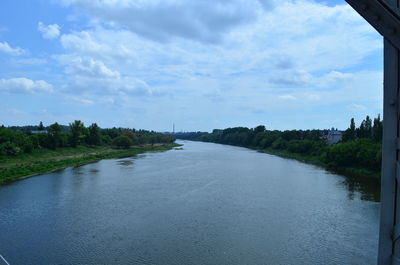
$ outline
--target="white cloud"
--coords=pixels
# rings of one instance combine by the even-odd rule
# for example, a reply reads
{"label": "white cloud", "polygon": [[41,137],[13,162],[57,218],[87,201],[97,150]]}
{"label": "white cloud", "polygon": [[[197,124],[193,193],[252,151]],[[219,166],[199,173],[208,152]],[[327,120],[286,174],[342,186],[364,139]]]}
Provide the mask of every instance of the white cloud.
{"label": "white cloud", "polygon": [[128,31],[110,30],[101,30],[75,32],[68,34],[63,34],[60,39],[64,49],[73,53],[88,56],[105,59],[118,59],[129,60],[137,54],[131,47],[136,42],[132,35]]}
{"label": "white cloud", "polygon": [[351,81],[354,77],[354,74],[350,73],[344,73],[337,71],[332,71],[322,76],[316,80],[317,85],[321,86],[322,87],[339,86]]}
{"label": "white cloud", "polygon": [[71,76],[67,82],[64,88],[65,93],[81,94],[89,96],[93,98],[112,96],[121,97],[121,98],[143,96],[149,96],[153,94],[151,87],[144,81],[137,78],[132,77],[106,78],[99,78],[88,76]]}
{"label": "white cloud", "polygon": [[22,55],[26,53],[26,50],[22,49],[23,48],[16,47],[14,48],[10,46],[7,42],[0,42],[0,52],[2,52],[6,53],[10,55],[17,56]]}
{"label": "white cloud", "polygon": [[[65,93],[73,94],[108,107],[112,105],[122,113],[128,113],[132,105],[142,109],[142,117],[131,117],[139,120],[144,124],[154,124],[154,116],[162,119],[191,120],[196,119],[199,128],[208,128],[210,117],[223,121],[236,117],[230,125],[235,126],[254,117],[268,119],[284,120],[278,113],[296,113],[304,119],[311,118],[308,124],[299,122],[301,127],[319,120],[308,115],[300,115],[306,110],[319,109],[321,117],[332,107],[339,120],[350,103],[356,102],[369,108],[380,101],[381,71],[374,68],[368,72],[361,71],[366,59],[378,57],[382,48],[381,37],[347,5],[326,6],[315,1],[301,0],[272,2],[268,1],[199,1],[189,0],[159,1],[103,0],[99,1],[79,0],[66,1],[80,8],[79,14],[89,15],[90,23],[60,36],[59,40],[65,52],[55,56],[64,68],[66,75],[63,80]],[[226,20],[227,14],[231,14],[232,21]],[[208,24],[214,17],[216,22]],[[237,12],[243,8],[243,15]],[[284,126],[296,126],[289,123]],[[228,125],[222,121],[221,126]],[[197,10],[195,16],[190,15]]]}
{"label": "white cloud", "polygon": [[43,58],[24,58],[22,59],[14,59],[10,61],[13,63],[19,65],[43,65],[48,63],[47,59]]}
{"label": "white cloud", "polygon": [[40,22],[38,24],[38,29],[42,34],[43,38],[48,39],[54,39],[59,37],[61,28],[60,26],[56,24],[46,25],[44,23]]}
{"label": "white cloud", "polygon": [[91,105],[95,103],[91,100],[77,97],[71,96],[67,96],[66,98],[75,102],[85,105]]}
{"label": "white cloud", "polygon": [[307,84],[311,81],[312,77],[311,74],[305,71],[301,70],[297,70],[291,69],[293,70],[280,70],[276,71],[271,75],[270,80],[272,83],[281,85],[290,86],[301,86]]}
{"label": "white cloud", "polygon": [[368,108],[363,105],[359,104],[352,103],[354,104],[349,104],[347,107],[347,109],[352,110],[350,111],[364,112],[367,110],[367,109]]}
{"label": "white cloud", "polygon": [[274,0],[233,0],[229,1],[223,0],[206,1],[190,0],[153,0],[147,1],[125,0],[100,1],[84,0],[64,0],[63,2],[68,5],[72,4],[85,10],[95,18],[111,24],[127,28],[133,32],[144,37],[159,41],[164,41],[176,37],[194,40],[202,42],[219,42],[225,34],[237,26],[254,20],[258,14],[257,10],[262,6],[266,9],[272,9]]}
{"label": "white cloud", "polygon": [[65,88],[66,91],[72,91],[82,93],[97,94],[97,96],[102,95],[136,96],[147,96],[152,94],[152,91],[149,85],[144,81],[131,75],[122,75],[117,71],[113,70],[105,65],[101,60],[96,60],[89,57],[85,58],[75,55],[64,54],[55,57],[61,64],[65,65],[65,73],[68,74],[68,79]]}
{"label": "white cloud", "polygon": [[39,80],[35,81],[30,79],[24,78],[12,78],[10,79],[0,79],[0,92],[19,93],[49,93],[53,92],[53,86],[45,81],[41,80]]}
{"label": "white cloud", "polygon": [[321,98],[321,96],[317,94],[314,94],[306,93],[305,96],[308,100],[313,101],[319,101]]}
{"label": "white cloud", "polygon": [[280,95],[279,98],[285,100],[294,100],[298,99],[294,96],[289,94],[284,94],[286,95]]}
{"label": "white cloud", "polygon": [[117,71],[114,71],[107,67],[102,61],[96,60],[92,58],[84,58],[77,56],[71,56],[66,55],[62,56],[58,56],[59,61],[66,66],[65,72],[70,75],[74,75],[90,77],[97,78],[119,78],[121,74]]}
{"label": "white cloud", "polygon": [[[222,80],[228,78],[250,77],[266,87],[281,87],[316,86],[331,87],[347,80],[351,74],[341,73],[341,69],[347,69],[360,63],[365,57],[382,48],[381,41],[377,35],[350,7],[341,5],[330,7],[307,1],[283,1],[275,7],[274,12],[263,12],[261,8],[251,22],[232,25],[229,31],[224,33],[224,41],[212,46],[205,42],[193,42],[190,37],[174,39],[175,33],[165,30],[162,34],[170,34],[171,42],[163,43],[153,42],[139,36],[137,31],[129,27],[121,28],[108,25],[106,29],[100,24],[93,28],[62,35],[60,41],[69,56],[89,57],[101,62],[114,72],[130,76],[134,73],[135,77],[144,80],[148,83],[172,82],[183,78],[188,79],[200,74]],[[150,8],[166,12],[162,7],[169,4],[171,8],[193,9],[193,1],[132,1],[128,0],[100,1],[73,0],[68,3],[77,5],[96,17],[108,21],[103,9],[107,8],[114,12],[122,12],[123,7],[134,9]],[[253,7],[261,5],[256,1],[231,1],[228,6],[235,5],[234,11],[245,4]],[[220,0],[214,5],[207,5],[215,8],[223,6],[227,2]],[[138,18],[119,17],[127,23]],[[93,14],[96,9],[99,13]]]}

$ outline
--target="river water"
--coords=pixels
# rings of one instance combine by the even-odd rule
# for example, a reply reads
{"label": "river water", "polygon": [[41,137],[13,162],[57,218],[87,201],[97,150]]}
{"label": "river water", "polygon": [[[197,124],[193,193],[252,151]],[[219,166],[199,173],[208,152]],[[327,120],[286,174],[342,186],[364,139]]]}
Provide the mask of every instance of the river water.
{"label": "river water", "polygon": [[233,265],[270,264],[274,265],[307,264],[364,265],[376,263],[378,233],[379,205],[377,201],[376,185],[365,184],[340,176],[329,173],[321,168],[239,147],[197,142],[181,141],[184,145],[182,150],[143,154],[133,158],[104,160],[91,164],[31,178],[0,187],[0,252],[11,265],[80,264],[134,264],[183,265],[198,264]]}

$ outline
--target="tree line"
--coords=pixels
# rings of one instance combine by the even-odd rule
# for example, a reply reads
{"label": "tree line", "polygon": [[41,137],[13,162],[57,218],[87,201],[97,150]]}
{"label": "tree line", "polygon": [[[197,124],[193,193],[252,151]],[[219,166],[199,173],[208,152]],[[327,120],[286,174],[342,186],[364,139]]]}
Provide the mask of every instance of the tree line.
{"label": "tree line", "polygon": [[182,139],[218,143],[245,147],[262,150],[281,151],[307,157],[311,157],[320,163],[332,168],[347,168],[366,169],[372,172],[380,172],[381,162],[381,147],[383,123],[379,116],[372,120],[368,115],[357,128],[352,117],[349,128],[344,131],[342,139],[339,143],[333,145],[329,145],[323,136],[328,134],[328,130],[287,130],[283,131],[275,130],[267,130],[265,126],[261,125],[254,128],[240,127],[229,128],[221,130],[217,129],[213,130],[212,133],[204,132],[195,132],[177,133],[173,135],[177,138]]}
{"label": "tree line", "polygon": [[171,143],[176,140],[173,136],[152,131],[121,128],[112,128],[102,129],[95,122],[87,127],[80,120],[76,120],[67,126],[55,123],[45,127],[42,122],[37,126],[16,126],[10,127],[0,126],[0,156],[14,156],[25,153],[30,153],[37,149],[42,149],[42,148],[55,150],[56,149],[66,147],[76,147],[80,145],[95,146],[111,146],[117,148],[128,148],[134,145],[142,145],[149,144],[153,145],[157,143]]}

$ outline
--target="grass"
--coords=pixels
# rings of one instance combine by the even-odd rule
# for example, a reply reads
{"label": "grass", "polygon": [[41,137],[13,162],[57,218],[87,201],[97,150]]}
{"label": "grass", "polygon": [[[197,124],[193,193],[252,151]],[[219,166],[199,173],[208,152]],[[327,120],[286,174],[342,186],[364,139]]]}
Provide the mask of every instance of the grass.
{"label": "grass", "polygon": [[115,149],[103,146],[99,147],[94,147],[80,146],[76,148],[62,148],[55,150],[42,149],[36,150],[30,154],[24,154],[13,157],[0,157],[0,185],[9,183],[16,180],[36,175],[50,172],[71,166],[78,166],[104,159],[128,157],[142,153],[152,151],[166,151],[180,145],[176,144],[164,144],[161,145],[133,147],[129,149]]}
{"label": "grass", "polygon": [[317,156],[313,156],[294,153],[284,150],[277,150],[270,148],[266,149],[258,150],[258,151],[286,158],[294,159],[303,162],[319,166],[324,168],[332,172],[347,176],[354,177],[367,177],[371,178],[380,179],[380,172],[374,171],[369,170],[364,168],[344,167],[333,167],[328,164],[324,162]]}

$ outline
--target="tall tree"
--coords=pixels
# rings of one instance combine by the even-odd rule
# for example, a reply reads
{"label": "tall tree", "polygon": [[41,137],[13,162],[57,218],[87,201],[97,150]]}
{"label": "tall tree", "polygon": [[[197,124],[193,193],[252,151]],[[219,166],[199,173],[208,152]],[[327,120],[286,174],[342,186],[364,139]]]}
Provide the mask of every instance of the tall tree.
{"label": "tall tree", "polygon": [[371,138],[372,136],[372,122],[371,118],[367,115],[365,121],[365,126],[366,138]]}
{"label": "tall tree", "polygon": [[356,130],[357,137],[360,139],[363,138],[365,138],[366,134],[365,125],[365,120],[363,120],[360,125]]}
{"label": "tall tree", "polygon": [[74,122],[69,124],[70,130],[70,142],[71,146],[75,147],[83,142],[86,136],[85,133],[86,129],[83,123],[79,120],[75,120]]}
{"label": "tall tree", "polygon": [[352,137],[354,141],[356,134],[355,136],[356,128],[354,118],[352,118],[350,122],[350,128],[349,126],[350,132],[352,133]]}
{"label": "tall tree", "polygon": [[124,130],[121,134],[121,135],[126,136],[131,140],[131,145],[137,145],[138,143],[138,138],[136,134],[131,130]]}
{"label": "tall tree", "polygon": [[357,134],[358,138],[371,138],[372,136],[372,121],[368,115],[367,114],[365,121],[364,119],[360,125],[360,126],[357,130]]}
{"label": "tall tree", "polygon": [[47,146],[52,149],[55,149],[61,146],[61,126],[56,122],[48,127],[48,131]]}
{"label": "tall tree", "polygon": [[265,132],[266,128],[264,125],[260,125],[256,127],[255,126],[254,131],[256,134],[260,132]]}
{"label": "tall tree", "polygon": [[95,123],[94,123],[88,127],[88,135],[87,140],[86,138],[88,144],[93,145],[100,145],[101,143],[101,134],[99,126]]}
{"label": "tall tree", "polygon": [[342,141],[344,142],[348,141],[352,141],[356,139],[356,128],[354,120],[354,118],[352,118],[350,122],[350,124],[349,128],[345,130]]}
{"label": "tall tree", "polygon": [[43,131],[45,129],[43,125],[42,121],[40,121],[38,128],[39,131]]}
{"label": "tall tree", "polygon": [[383,123],[380,118],[380,116],[379,114],[377,118],[374,118],[372,130],[372,136],[373,140],[377,142],[381,142],[382,141],[383,127]]}

